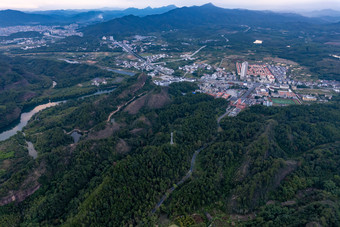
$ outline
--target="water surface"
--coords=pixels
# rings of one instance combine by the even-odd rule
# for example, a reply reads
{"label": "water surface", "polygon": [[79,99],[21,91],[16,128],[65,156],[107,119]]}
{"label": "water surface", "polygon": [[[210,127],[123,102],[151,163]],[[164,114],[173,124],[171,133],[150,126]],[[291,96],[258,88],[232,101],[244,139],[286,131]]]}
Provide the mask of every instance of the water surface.
{"label": "water surface", "polygon": [[[35,108],[28,112],[22,113],[20,117],[20,121],[17,125],[12,128],[8,130],[3,131],[0,135],[0,141],[3,141],[8,139],[15,134],[20,131],[27,125],[29,120],[33,117],[33,115],[47,108],[55,106],[61,103],[64,103],[68,101],[66,99],[65,101],[51,102],[44,104],[39,105],[35,107]],[[80,97],[81,99],[98,95],[112,93],[115,89],[114,87],[114,89],[98,91],[92,94]]]}
{"label": "water surface", "polygon": [[46,109],[46,108],[58,105],[58,104],[62,102],[49,102],[49,103],[36,106],[34,109],[28,112],[24,113],[21,114],[20,118],[20,122],[16,126],[9,130],[0,133],[0,141],[3,141],[9,138],[17,133],[17,132],[22,131],[22,129],[26,126],[28,122],[32,117],[35,114],[42,110]]}
{"label": "water surface", "polygon": [[80,132],[75,131],[71,133],[71,137],[73,138],[74,142],[74,143],[78,143],[78,142],[80,139],[82,135],[83,134],[78,133]]}
{"label": "water surface", "polygon": [[137,73],[135,73],[127,71],[114,69],[106,68],[107,71],[113,72],[124,75],[133,76]]}

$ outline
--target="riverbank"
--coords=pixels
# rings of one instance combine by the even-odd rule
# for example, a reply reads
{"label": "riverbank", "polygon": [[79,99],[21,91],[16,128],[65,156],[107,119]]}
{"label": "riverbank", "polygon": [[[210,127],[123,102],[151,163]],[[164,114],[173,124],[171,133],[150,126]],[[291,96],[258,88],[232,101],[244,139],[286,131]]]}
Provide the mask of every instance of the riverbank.
{"label": "riverbank", "polygon": [[15,122],[17,123],[11,127],[5,128],[2,130],[0,130],[1,131],[0,136],[0,141],[3,141],[8,139],[12,136],[14,136],[17,132],[22,131],[25,126],[27,125],[29,120],[37,113],[47,108],[55,106],[61,103],[64,103],[70,100],[75,99],[81,99],[99,95],[103,94],[107,94],[112,92],[117,88],[114,88],[110,90],[101,90],[97,91],[94,93],[76,97],[77,98],[72,98],[60,101],[52,102],[50,102],[43,104],[38,105],[28,112],[21,113],[19,120],[19,122]]}

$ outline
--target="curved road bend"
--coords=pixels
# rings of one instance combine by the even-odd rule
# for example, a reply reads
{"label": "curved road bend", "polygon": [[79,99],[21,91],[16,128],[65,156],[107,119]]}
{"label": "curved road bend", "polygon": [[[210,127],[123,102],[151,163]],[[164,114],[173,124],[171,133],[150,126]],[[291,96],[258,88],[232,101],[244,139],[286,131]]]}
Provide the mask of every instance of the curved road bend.
{"label": "curved road bend", "polygon": [[[207,143],[209,144],[206,144],[202,147],[195,151],[192,157],[191,161],[191,165],[189,170],[187,173],[181,180],[176,183],[177,187],[185,182],[192,174],[192,173],[194,170],[196,159],[199,153],[203,150],[209,145],[212,143]],[[164,202],[171,194],[176,188],[174,186],[167,190],[167,191],[161,198],[159,202],[157,203],[155,207],[152,211],[151,214],[155,213]],[[222,115],[218,117],[217,121],[218,127],[221,120],[224,117],[231,111],[229,110],[231,109],[227,108],[225,113]]]}
{"label": "curved road bend", "polygon": [[[204,146],[195,151],[191,160],[191,164],[190,169],[184,177],[179,181],[175,184],[178,186],[182,184],[191,176],[194,169],[196,159],[198,154],[209,145],[204,145]],[[153,208],[152,213],[155,213],[156,211],[170,195],[175,189],[175,186],[174,186],[167,190],[166,194],[164,194],[160,200],[156,205],[154,209]]]}
{"label": "curved road bend", "polygon": [[[121,105],[118,106],[116,110],[110,113],[107,119],[107,123],[108,122],[110,121],[112,116],[119,111],[124,107],[130,103],[135,100],[135,99],[140,97],[146,93],[146,91],[142,93],[136,96],[135,96],[125,103]],[[144,84],[143,85],[144,87]]]}

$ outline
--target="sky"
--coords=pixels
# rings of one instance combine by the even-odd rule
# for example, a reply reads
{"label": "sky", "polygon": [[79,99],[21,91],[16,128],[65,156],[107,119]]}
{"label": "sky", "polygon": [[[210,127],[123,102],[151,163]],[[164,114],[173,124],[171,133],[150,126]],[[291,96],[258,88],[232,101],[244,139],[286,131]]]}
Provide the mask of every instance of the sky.
{"label": "sky", "polygon": [[0,9],[9,9],[32,10],[66,9],[97,9],[105,7],[120,9],[128,8],[129,7],[144,8],[148,6],[155,7],[159,7],[174,4],[179,7],[185,6],[200,5],[210,2],[217,6],[225,8],[239,8],[268,10],[295,11],[304,11],[322,9],[335,9],[340,10],[340,0],[170,0],[152,0],[154,1],[146,0],[0,0]]}

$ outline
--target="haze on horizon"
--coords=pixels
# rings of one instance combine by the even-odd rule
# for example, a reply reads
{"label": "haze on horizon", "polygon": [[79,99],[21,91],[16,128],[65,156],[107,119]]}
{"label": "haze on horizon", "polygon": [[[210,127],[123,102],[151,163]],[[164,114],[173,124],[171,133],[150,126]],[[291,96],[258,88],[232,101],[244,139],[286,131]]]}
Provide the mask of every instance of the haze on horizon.
{"label": "haze on horizon", "polygon": [[217,6],[225,8],[240,8],[262,10],[289,11],[306,11],[328,9],[340,10],[340,0],[275,0],[277,1],[269,0],[258,0],[255,4],[253,0],[187,0],[183,1],[177,0],[170,1],[161,0],[152,2],[143,0],[114,0],[116,1],[108,0],[71,0],[73,1],[65,0],[41,0],[1,0],[0,5],[0,9],[34,10],[44,10],[67,9],[98,9],[103,8],[122,9],[131,7],[144,8],[149,6],[154,7],[160,7],[173,4],[179,7],[197,5],[202,5],[210,2]]}

